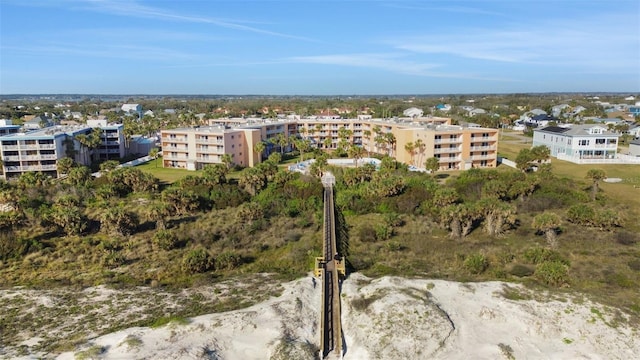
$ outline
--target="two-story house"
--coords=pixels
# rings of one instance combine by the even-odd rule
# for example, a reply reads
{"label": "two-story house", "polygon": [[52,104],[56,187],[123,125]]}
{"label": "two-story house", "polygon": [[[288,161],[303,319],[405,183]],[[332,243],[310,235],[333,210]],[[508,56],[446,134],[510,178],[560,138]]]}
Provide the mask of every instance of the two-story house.
{"label": "two-story house", "polygon": [[588,125],[575,125],[568,127],[549,126],[539,129],[534,129],[533,146],[544,145],[550,149],[551,156],[558,157],[558,155],[580,159],[611,159],[616,158],[619,134],[608,130],[606,126],[594,124]]}

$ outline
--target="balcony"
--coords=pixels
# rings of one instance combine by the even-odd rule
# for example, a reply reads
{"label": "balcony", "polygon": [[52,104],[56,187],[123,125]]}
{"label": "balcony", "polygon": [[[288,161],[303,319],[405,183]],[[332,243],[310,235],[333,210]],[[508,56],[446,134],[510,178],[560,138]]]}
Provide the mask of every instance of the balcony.
{"label": "balcony", "polygon": [[473,146],[469,149],[472,151],[483,151],[492,150],[496,150],[496,146],[494,145],[489,145],[487,146]]}
{"label": "balcony", "polygon": [[5,145],[1,147],[3,148],[1,149],[6,150],[17,150],[20,148],[16,145]]}
{"label": "balcony", "polygon": [[443,144],[460,143],[462,142],[462,138],[461,137],[457,137],[455,138],[451,138],[435,139],[435,144]]}
{"label": "balcony", "polygon": [[472,142],[479,142],[481,141],[485,142],[490,141],[495,141],[497,140],[496,136],[472,136],[471,139]]}
{"label": "balcony", "polygon": [[457,157],[443,157],[439,158],[439,162],[442,163],[453,162],[457,162],[461,160],[461,157],[459,156],[455,156]]}
{"label": "balcony", "polygon": [[2,160],[5,161],[20,161],[20,157],[18,156],[3,156]]}
{"label": "balcony", "polygon": [[471,160],[482,160],[495,159],[496,157],[496,155],[494,154],[492,155],[473,155],[471,156]]}
{"label": "balcony", "polygon": [[188,147],[186,146],[171,146],[168,144],[163,143],[162,145],[163,149],[170,151],[188,151]]}
{"label": "balcony", "polygon": [[40,165],[18,166],[7,166],[6,169],[8,171],[24,172],[27,171],[42,171],[55,170],[57,169],[57,165],[53,164],[49,165]]}
{"label": "balcony", "polygon": [[163,154],[163,158],[165,159],[178,160],[186,160],[189,158],[186,156],[181,154],[177,155],[167,154]]}
{"label": "balcony", "polygon": [[204,148],[206,147],[200,147],[196,148],[196,151],[202,153],[224,153],[224,148],[221,146],[217,146],[215,147],[210,147]]}
{"label": "balcony", "polygon": [[462,151],[457,147],[453,147],[455,148],[435,148],[434,151],[435,154],[450,153],[456,153]]}
{"label": "balcony", "polygon": [[196,141],[197,144],[224,144],[224,141],[221,139],[213,139],[197,138]]}
{"label": "balcony", "polygon": [[179,143],[184,143],[188,142],[187,137],[185,136],[179,136],[181,137],[175,136],[177,137],[163,137],[162,140],[164,142],[169,142],[176,143],[181,142]]}

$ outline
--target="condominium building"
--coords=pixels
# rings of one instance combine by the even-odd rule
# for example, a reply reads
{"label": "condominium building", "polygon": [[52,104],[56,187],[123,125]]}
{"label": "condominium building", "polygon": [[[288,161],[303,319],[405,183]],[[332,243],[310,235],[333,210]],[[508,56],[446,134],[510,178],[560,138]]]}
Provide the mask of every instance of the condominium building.
{"label": "condominium building", "polygon": [[19,132],[20,126],[18,125],[14,125],[12,124],[12,120],[8,119],[0,119],[0,136],[2,136],[12,134]]}
{"label": "condominium building", "polygon": [[210,127],[183,128],[161,131],[162,158],[164,167],[181,168],[192,170],[198,170],[209,164],[222,163],[224,154],[229,154],[233,163],[242,166],[252,167],[259,162],[259,156],[254,150],[255,144],[261,140],[260,135],[261,129],[248,128],[234,129],[223,126],[208,126]]}
{"label": "condominium building", "polygon": [[93,128],[99,128],[101,131],[100,136],[101,140],[101,144],[96,150],[99,160],[103,160],[116,159],[125,157],[126,149],[125,150],[124,124],[117,124],[108,123],[106,119],[92,120],[87,120],[87,125]]}
{"label": "condominium building", "polygon": [[[87,125],[71,125],[63,126],[59,125],[25,133],[16,133],[0,137],[0,152],[2,160],[3,178],[8,179],[15,178],[26,172],[38,171],[57,178],[57,160],[66,157],[73,157],[75,162],[82,165],[89,165],[94,154],[101,159],[115,159],[124,157],[124,137],[122,124],[107,124],[106,122]],[[103,124],[101,136],[102,142],[97,149],[87,149],[75,138],[79,135],[88,135],[94,127],[98,127]]]}
{"label": "condominium building", "polygon": [[[66,139],[73,139],[78,135],[88,133],[92,128],[84,126],[55,126],[27,133],[19,133],[0,137],[0,151],[2,155],[3,178],[8,179],[15,178],[26,172],[38,171],[57,178],[57,160],[73,152],[80,155],[80,145],[77,141],[67,142]],[[82,164],[86,160],[81,156],[76,156],[76,161]]]}
{"label": "condominium building", "polygon": [[309,139],[316,148],[332,151],[338,148],[341,139],[361,147],[369,153],[390,155],[399,161],[422,168],[429,157],[437,157],[440,161],[440,170],[462,170],[497,166],[498,129],[450,125],[452,120],[445,118],[373,119],[367,116],[354,119],[307,118],[274,120],[252,119],[210,119],[209,124],[221,124],[217,126],[168,130],[162,130],[162,149],[164,166],[196,170],[209,163],[221,163],[223,154],[230,154],[236,164],[243,166],[253,166],[261,161],[260,156],[253,150],[256,143],[262,141],[266,144],[266,155],[275,148],[271,140],[282,133],[285,137],[298,136]]}

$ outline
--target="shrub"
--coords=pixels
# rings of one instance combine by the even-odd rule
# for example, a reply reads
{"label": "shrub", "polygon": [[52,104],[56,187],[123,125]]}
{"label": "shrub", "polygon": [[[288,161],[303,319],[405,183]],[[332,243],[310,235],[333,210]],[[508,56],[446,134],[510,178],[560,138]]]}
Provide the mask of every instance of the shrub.
{"label": "shrub", "polygon": [[596,216],[595,210],[591,206],[583,204],[578,204],[570,207],[567,211],[567,219],[571,222],[580,225],[592,226],[595,224]]}
{"label": "shrub", "polygon": [[111,251],[106,254],[103,257],[101,261],[102,261],[102,265],[109,268],[114,268],[122,265],[126,263],[126,257],[119,252],[115,251]]}
{"label": "shrub", "polygon": [[213,268],[214,262],[213,258],[209,254],[205,249],[197,249],[189,252],[184,256],[182,264],[182,268],[184,272],[191,273],[202,273],[207,271]]}
{"label": "shrub", "polygon": [[534,269],[528,266],[520,264],[515,264],[510,270],[509,274],[519,277],[525,277],[530,276],[534,274]]}
{"label": "shrub", "polygon": [[159,230],[154,234],[153,239],[153,244],[163,250],[170,250],[176,248],[179,242],[178,238],[173,232],[165,230]]}
{"label": "shrub", "polygon": [[546,261],[537,266],[535,273],[536,277],[543,282],[548,285],[555,286],[562,286],[569,283],[568,266],[563,263],[559,261]]}
{"label": "shrub", "polygon": [[489,264],[488,260],[484,255],[480,254],[472,254],[465,259],[464,263],[464,267],[469,273],[474,274],[480,274],[484,272],[488,268]]}
{"label": "shrub", "polygon": [[619,244],[624,245],[633,245],[637,243],[638,241],[639,236],[638,235],[628,231],[621,231],[616,234],[616,240]]}
{"label": "shrub", "polygon": [[236,253],[231,251],[225,251],[217,256],[216,261],[216,267],[219,269],[223,269],[230,270],[235,268],[242,264],[242,257]]}
{"label": "shrub", "polygon": [[544,262],[551,261],[555,261],[560,262],[566,265],[569,265],[569,262],[565,259],[556,251],[550,249],[537,247],[538,248],[532,248],[525,250],[524,254],[524,258],[528,263],[535,264],[540,264]]}
{"label": "shrub", "polygon": [[390,227],[386,225],[382,224],[376,224],[375,229],[375,239],[379,241],[384,240],[388,240],[393,234],[393,229]]}
{"label": "shrub", "polygon": [[362,242],[372,242],[376,240],[376,232],[374,228],[372,226],[368,225],[364,225],[359,229],[358,236]]}
{"label": "shrub", "polygon": [[636,271],[640,271],[640,259],[633,259],[635,260],[630,260],[628,263],[629,268]]}

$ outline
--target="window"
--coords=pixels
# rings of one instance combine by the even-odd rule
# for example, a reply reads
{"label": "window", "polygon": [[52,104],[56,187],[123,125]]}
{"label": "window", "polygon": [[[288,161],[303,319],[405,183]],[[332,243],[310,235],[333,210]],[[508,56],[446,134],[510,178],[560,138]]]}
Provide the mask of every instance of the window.
{"label": "window", "polygon": [[567,139],[567,145],[572,145],[572,139],[568,138],[570,139]]}
{"label": "window", "polygon": [[596,146],[597,145],[605,144],[605,139],[596,139],[595,142]]}
{"label": "window", "polygon": [[583,140],[579,140],[579,145],[582,146],[588,146],[589,144],[589,140],[585,140],[587,139]]}

